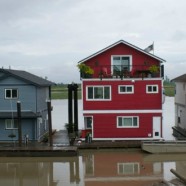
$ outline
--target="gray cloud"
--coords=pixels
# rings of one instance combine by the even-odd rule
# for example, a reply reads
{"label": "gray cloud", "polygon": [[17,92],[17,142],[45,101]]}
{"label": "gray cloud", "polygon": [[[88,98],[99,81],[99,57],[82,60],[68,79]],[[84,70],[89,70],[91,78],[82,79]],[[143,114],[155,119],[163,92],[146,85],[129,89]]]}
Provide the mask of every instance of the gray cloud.
{"label": "gray cloud", "polygon": [[50,79],[57,82],[70,82],[79,78],[78,69],[75,67],[78,61],[99,50],[121,39],[123,39],[142,48],[144,48],[154,41],[155,45],[155,54],[167,60],[166,65],[166,72],[172,79],[173,67],[176,64],[176,74],[182,73],[184,64],[177,63],[175,62],[180,60],[184,61],[186,42],[185,38],[186,32],[186,25],[185,14],[186,4],[185,0],[179,0],[179,4],[173,0],[138,0],[140,1],[133,0],[129,1],[125,0],[110,1],[106,0],[41,0],[0,0],[0,65],[5,67],[10,65],[14,68],[24,69],[43,76],[47,76]]}

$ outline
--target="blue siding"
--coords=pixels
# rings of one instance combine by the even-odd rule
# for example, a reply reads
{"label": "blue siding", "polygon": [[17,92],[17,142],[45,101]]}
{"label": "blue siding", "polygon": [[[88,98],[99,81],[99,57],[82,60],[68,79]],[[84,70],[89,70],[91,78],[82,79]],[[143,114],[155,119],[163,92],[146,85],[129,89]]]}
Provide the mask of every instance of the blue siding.
{"label": "blue siding", "polygon": [[[36,123],[35,119],[23,119],[21,125],[22,123],[22,138],[24,141],[24,135],[28,134],[29,136],[29,140],[36,140],[35,132],[36,126],[35,128],[36,124]],[[12,139],[17,140],[18,140],[18,130],[16,129],[10,130],[12,129],[5,129],[5,121],[4,119],[0,119],[0,132],[1,130],[0,140],[7,141],[11,141],[13,140],[9,137],[8,136],[13,133],[14,135],[15,133],[16,137]]]}
{"label": "blue siding", "polygon": [[[21,104],[22,110],[29,110],[35,112],[36,112],[36,87],[32,85],[27,85],[23,82],[14,78],[8,78],[5,80],[1,81],[0,86],[0,101],[1,105],[0,106],[0,110],[4,110],[8,111],[13,110],[17,110],[17,101],[21,101]],[[9,89],[7,88],[14,88],[18,89],[18,99],[5,99],[5,89]]]}
{"label": "blue siding", "polygon": [[40,87],[42,88],[37,88],[37,110],[42,110],[47,108],[47,103],[46,102],[49,98],[49,88],[47,87]]}
{"label": "blue siding", "polygon": [[[8,76],[6,76],[6,78],[2,80],[0,80],[0,112],[3,111],[17,111],[17,101],[21,101],[21,110],[24,111],[31,111],[34,113],[38,114],[42,119],[40,124],[40,128],[37,119],[23,119],[22,124],[22,130],[23,138],[24,140],[24,135],[28,134],[31,141],[32,140],[36,140],[41,139],[39,138],[48,131],[47,110],[47,105],[46,100],[50,99],[49,98],[49,87],[39,87],[26,82],[18,78],[18,79],[14,77]],[[18,138],[17,130],[5,130],[5,122],[2,118],[0,121],[0,132],[1,130],[0,140],[12,140],[7,136],[9,135],[13,132],[14,132],[16,136],[15,140],[19,139]],[[5,99],[5,89],[17,89],[18,91],[18,98],[16,99]]]}

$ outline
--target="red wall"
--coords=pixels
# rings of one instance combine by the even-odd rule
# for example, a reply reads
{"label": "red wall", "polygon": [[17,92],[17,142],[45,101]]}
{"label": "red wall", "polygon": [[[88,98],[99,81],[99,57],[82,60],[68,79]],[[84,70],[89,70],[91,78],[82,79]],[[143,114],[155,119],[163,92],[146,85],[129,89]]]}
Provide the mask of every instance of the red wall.
{"label": "red wall", "polygon": [[[104,80],[96,79],[83,80],[82,84],[83,94],[83,111],[90,111],[89,115],[93,115],[93,120],[94,138],[127,138],[134,137],[139,138],[144,138],[148,137],[148,133],[152,133],[152,116],[161,116],[161,114],[154,114],[152,110],[162,110],[162,81],[160,78],[159,80],[151,78],[152,79],[139,79],[134,82],[130,81],[133,79],[124,80],[116,79],[110,79]],[[146,65],[143,63],[147,62],[150,66],[150,64],[155,64],[159,65],[159,61],[135,49],[123,44],[118,44],[118,45],[86,61],[85,63],[93,68],[94,68],[94,77],[98,77],[100,70],[101,66],[107,66],[108,71],[111,64],[111,55],[132,55],[132,60],[133,70],[136,68],[135,65]],[[139,116],[139,128],[117,128],[116,116],[125,116],[122,114],[91,114],[91,110],[97,111],[104,110],[104,111],[109,110],[151,110],[152,112],[151,114],[146,113],[142,114],[128,114],[134,116]],[[89,85],[107,85],[111,86],[111,101],[94,101],[86,100],[86,87]],[[134,94],[118,94],[118,85],[134,85]],[[154,94],[146,94],[146,85],[158,85],[159,92]]]}
{"label": "red wall", "polygon": [[[117,110],[146,109],[161,109],[162,107],[162,95],[161,88],[162,90],[161,80],[143,80],[137,81],[137,79],[134,83],[130,81],[132,80],[124,81],[100,81],[95,81],[91,80],[93,81],[83,81],[83,109],[86,110]],[[111,100],[109,101],[99,101],[93,100],[95,101],[86,100],[86,86],[88,86],[89,85],[110,85],[111,87]],[[118,86],[121,85],[134,85],[134,93],[132,94],[119,94],[118,91]],[[154,85],[152,84],[158,85],[159,93],[151,94],[147,94],[146,91],[146,85]]]}
{"label": "red wall", "polygon": [[[86,61],[85,63],[93,68],[94,68],[94,77],[97,77],[100,71],[101,66],[108,66],[108,70],[110,70],[109,68],[111,64],[111,56],[114,55],[132,55],[132,65],[144,65],[144,62],[148,62],[149,65],[154,64],[155,64],[159,65],[159,61],[135,49],[121,43],[110,49],[109,49],[102,53]],[[131,70],[133,70],[137,67],[133,67],[133,69]],[[110,73],[110,71],[107,72]]]}
{"label": "red wall", "polygon": [[[148,134],[151,133],[153,136],[152,125],[152,117],[155,116],[160,116],[161,118],[161,114],[152,113],[138,114],[140,113],[124,114],[120,114],[116,113],[118,114],[88,114],[93,116],[93,126],[94,138],[139,138],[148,138]],[[117,116],[138,116],[139,118],[139,128],[117,128]]]}

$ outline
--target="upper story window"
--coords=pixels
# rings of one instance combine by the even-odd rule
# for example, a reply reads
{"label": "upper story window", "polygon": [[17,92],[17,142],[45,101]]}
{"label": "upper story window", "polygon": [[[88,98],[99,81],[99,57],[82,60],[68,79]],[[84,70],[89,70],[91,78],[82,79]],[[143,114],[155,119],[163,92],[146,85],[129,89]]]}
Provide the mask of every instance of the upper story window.
{"label": "upper story window", "polygon": [[17,99],[18,97],[18,89],[5,89],[5,99]]}
{"label": "upper story window", "polygon": [[121,116],[117,117],[117,127],[120,128],[135,128],[139,127],[139,118],[135,116]]}
{"label": "upper story window", "polygon": [[129,71],[131,70],[132,56],[125,56],[121,55],[123,56],[112,56],[112,70],[113,74],[116,74],[121,72],[122,71],[128,70]]}
{"label": "upper story window", "polygon": [[134,92],[134,86],[132,85],[119,85],[119,89],[118,87],[119,91],[119,94],[133,94]]}
{"label": "upper story window", "polygon": [[18,123],[17,119],[6,119],[5,122],[5,128],[8,129],[18,129]]}
{"label": "upper story window", "polygon": [[111,87],[109,86],[88,86],[87,89],[87,100],[110,100],[111,98]]}
{"label": "upper story window", "polygon": [[158,93],[158,85],[147,85],[146,88],[146,93]]}

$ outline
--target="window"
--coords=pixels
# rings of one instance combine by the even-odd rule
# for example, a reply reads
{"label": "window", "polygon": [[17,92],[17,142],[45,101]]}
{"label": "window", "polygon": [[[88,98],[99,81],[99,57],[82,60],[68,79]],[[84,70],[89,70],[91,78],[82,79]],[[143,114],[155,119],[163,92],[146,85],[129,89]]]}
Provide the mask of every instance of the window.
{"label": "window", "polygon": [[123,174],[127,175],[132,174],[139,174],[139,163],[131,162],[133,163],[119,163],[117,164],[118,170],[118,174]]}
{"label": "window", "polygon": [[18,90],[16,89],[5,89],[5,98],[8,99],[14,99],[18,98]]}
{"label": "window", "polygon": [[111,90],[110,92],[110,86],[90,86],[92,87],[87,87],[87,99],[90,100],[110,100],[111,95],[110,97],[111,92],[110,94]]}
{"label": "window", "polygon": [[117,118],[117,127],[120,128],[138,128],[139,126],[139,118],[135,116],[126,116],[122,117],[124,116],[120,116],[118,117]]}
{"label": "window", "polygon": [[5,128],[8,129],[18,129],[18,121],[15,119],[6,119],[5,122]]}
{"label": "window", "polygon": [[131,56],[112,56],[112,68],[113,68],[112,70],[113,74],[117,74],[121,72],[122,70],[126,70],[130,71],[131,69],[130,70],[131,64]]}
{"label": "window", "polygon": [[85,116],[84,119],[85,129],[92,129],[92,123],[93,119],[92,116]]}
{"label": "window", "polygon": [[147,85],[146,88],[146,93],[158,93],[158,85]]}
{"label": "window", "polygon": [[120,85],[119,88],[119,93],[122,94],[130,94],[134,93],[134,86],[132,85],[127,85],[123,86],[125,85]]}

